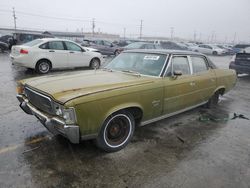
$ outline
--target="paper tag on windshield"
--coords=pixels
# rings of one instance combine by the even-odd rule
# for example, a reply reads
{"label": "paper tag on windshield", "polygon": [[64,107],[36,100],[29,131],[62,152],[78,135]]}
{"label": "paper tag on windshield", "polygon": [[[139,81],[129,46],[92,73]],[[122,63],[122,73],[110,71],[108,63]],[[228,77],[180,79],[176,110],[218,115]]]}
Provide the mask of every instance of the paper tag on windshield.
{"label": "paper tag on windshield", "polygon": [[153,60],[157,61],[160,57],[161,56],[146,56],[145,55],[144,60]]}

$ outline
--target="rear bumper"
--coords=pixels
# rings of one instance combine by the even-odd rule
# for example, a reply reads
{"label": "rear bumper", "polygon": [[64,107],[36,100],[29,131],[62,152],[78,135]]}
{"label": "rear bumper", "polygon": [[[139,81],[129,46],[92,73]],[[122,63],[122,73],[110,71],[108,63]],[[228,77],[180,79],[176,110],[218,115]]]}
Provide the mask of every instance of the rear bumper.
{"label": "rear bumper", "polygon": [[27,62],[29,62],[26,58],[26,57],[21,56],[17,56],[17,57],[10,54],[10,59],[12,63],[12,65],[17,66],[29,68],[33,68],[33,69],[35,68],[33,64],[32,66],[30,63]]}
{"label": "rear bumper", "polygon": [[63,119],[57,117],[51,116],[43,112],[42,112],[33,106],[25,97],[21,95],[17,95],[17,99],[18,99],[20,103],[20,108],[21,106],[22,110],[28,114],[36,116],[39,120],[51,133],[56,135],[59,134],[67,138],[73,143],[79,143],[80,139],[80,137],[79,126],[75,125],[67,125],[64,121]]}
{"label": "rear bumper", "polygon": [[235,62],[231,62],[229,66],[229,69],[233,69],[238,73],[248,73],[249,75],[250,71],[250,66],[244,66],[235,64]]}

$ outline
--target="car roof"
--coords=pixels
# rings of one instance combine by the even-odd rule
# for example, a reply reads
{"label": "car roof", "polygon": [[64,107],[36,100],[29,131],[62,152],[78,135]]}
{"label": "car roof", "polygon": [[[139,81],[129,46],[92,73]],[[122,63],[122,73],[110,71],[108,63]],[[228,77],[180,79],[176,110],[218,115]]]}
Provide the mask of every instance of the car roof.
{"label": "car roof", "polygon": [[204,55],[198,52],[189,51],[181,50],[174,50],[158,49],[135,49],[131,50],[127,50],[123,52],[127,53],[125,52],[141,53],[153,53],[166,55],[170,54],[183,55],[200,55],[204,56]]}
{"label": "car roof", "polygon": [[51,41],[65,41],[74,42],[74,41],[66,39],[58,38],[42,38],[38,40],[43,40],[44,42]]}

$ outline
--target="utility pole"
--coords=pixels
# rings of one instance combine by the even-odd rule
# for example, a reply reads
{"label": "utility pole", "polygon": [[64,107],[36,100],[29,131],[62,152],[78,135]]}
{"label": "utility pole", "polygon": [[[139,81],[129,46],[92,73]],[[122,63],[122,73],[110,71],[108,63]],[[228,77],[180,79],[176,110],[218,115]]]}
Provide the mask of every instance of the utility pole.
{"label": "utility pole", "polygon": [[94,37],[94,33],[95,25],[95,18],[93,18],[92,21],[92,37]]}
{"label": "utility pole", "polygon": [[14,23],[14,27],[16,33],[16,20],[17,18],[15,12],[15,8],[13,6],[13,13]]}
{"label": "utility pole", "polygon": [[124,41],[126,37],[126,28],[123,29],[124,33]]}
{"label": "utility pole", "polygon": [[143,21],[144,20],[141,20],[140,25],[140,40],[142,37],[142,29],[143,25],[142,27]]}
{"label": "utility pole", "polygon": [[196,35],[197,37],[196,31],[194,31],[194,34],[193,39],[195,43],[196,41]]}
{"label": "utility pole", "polygon": [[174,34],[174,27],[171,27],[170,30],[171,40],[173,40]]}
{"label": "utility pole", "polygon": [[236,36],[236,32],[234,33],[233,44],[235,44]]}

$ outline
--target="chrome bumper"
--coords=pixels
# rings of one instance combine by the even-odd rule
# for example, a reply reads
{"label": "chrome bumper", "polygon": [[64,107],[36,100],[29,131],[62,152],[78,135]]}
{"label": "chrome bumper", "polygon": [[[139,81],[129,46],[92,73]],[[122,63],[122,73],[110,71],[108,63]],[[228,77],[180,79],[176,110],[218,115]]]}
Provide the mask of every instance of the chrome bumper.
{"label": "chrome bumper", "polygon": [[21,95],[17,95],[17,99],[19,100],[21,109],[28,114],[36,116],[43,125],[53,134],[60,134],[67,138],[73,143],[79,143],[80,139],[80,137],[79,126],[75,125],[68,125],[60,118],[51,116],[45,113],[40,111],[36,108],[30,103],[29,103],[28,99]]}

